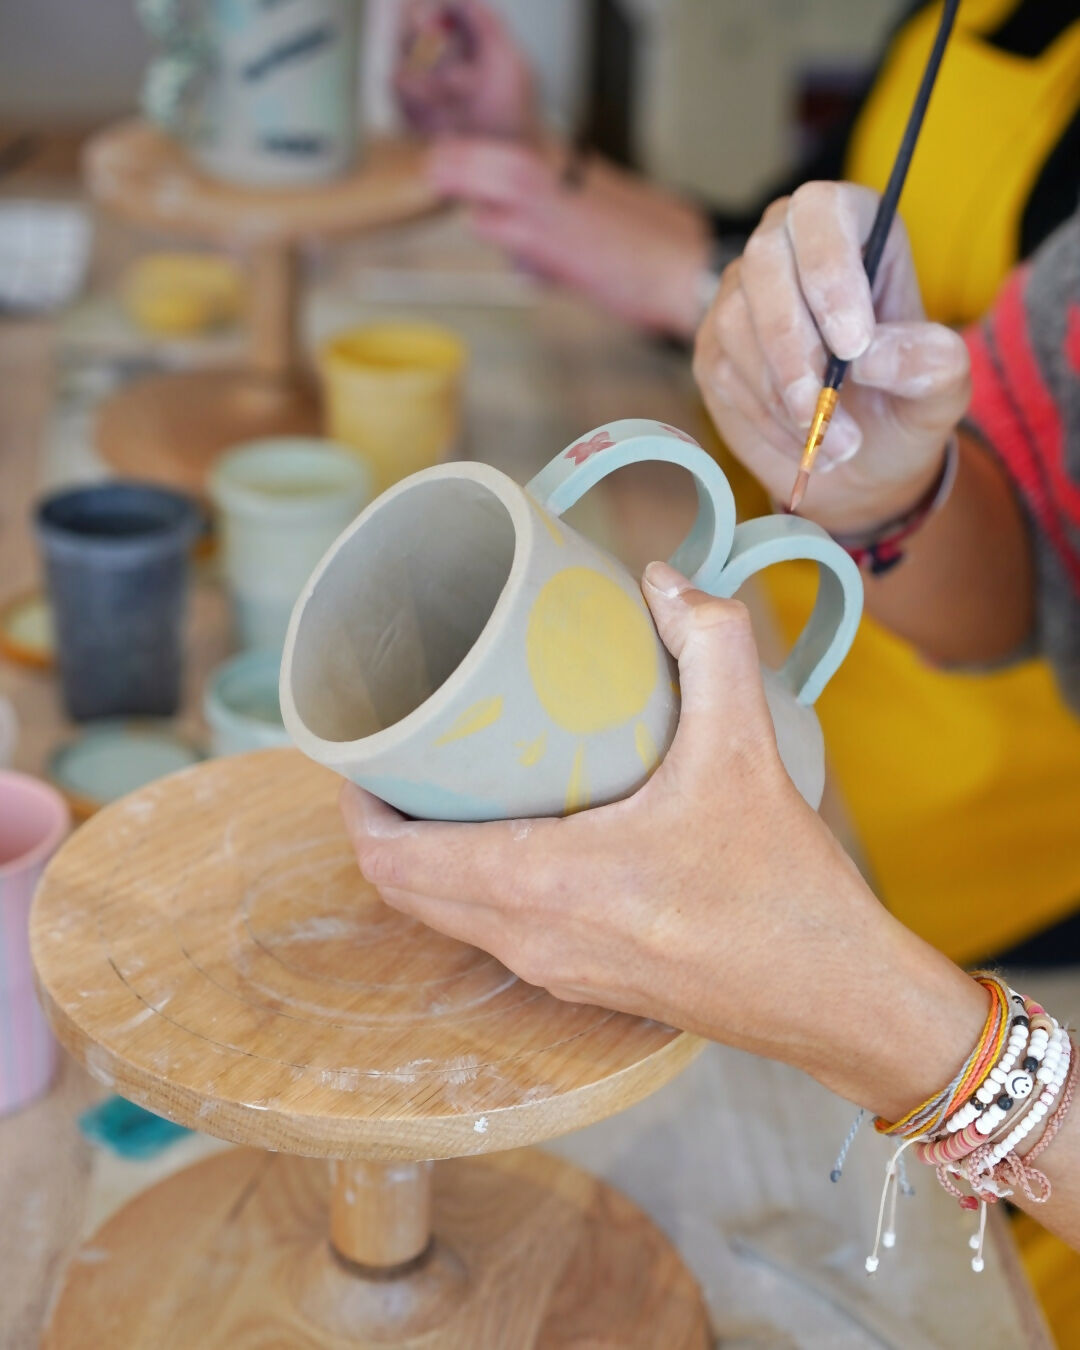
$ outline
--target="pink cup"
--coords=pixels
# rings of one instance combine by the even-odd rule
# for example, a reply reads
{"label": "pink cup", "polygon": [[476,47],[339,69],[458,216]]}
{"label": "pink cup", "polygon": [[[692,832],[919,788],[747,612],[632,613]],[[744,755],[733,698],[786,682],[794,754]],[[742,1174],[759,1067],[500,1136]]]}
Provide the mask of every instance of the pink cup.
{"label": "pink cup", "polygon": [[57,1061],[57,1046],[36,998],[29,944],[29,916],[33,895],[43,870],[70,827],[69,810],[60,795],[44,783],[32,777],[12,772],[0,772],[0,1116],[25,1106],[48,1089]]}

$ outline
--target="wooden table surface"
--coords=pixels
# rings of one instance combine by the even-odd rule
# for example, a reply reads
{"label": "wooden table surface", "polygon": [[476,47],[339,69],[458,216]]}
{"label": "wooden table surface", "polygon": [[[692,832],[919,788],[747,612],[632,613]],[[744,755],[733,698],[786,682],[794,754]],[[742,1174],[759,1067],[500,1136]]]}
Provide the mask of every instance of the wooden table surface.
{"label": "wooden table surface", "polygon": [[[839,1187],[827,1181],[832,1159],[852,1117],[852,1109],[791,1069],[711,1046],[678,1080],[628,1112],[551,1145],[624,1189],[671,1235],[703,1285],[721,1344],[768,1346],[1010,1349],[1050,1345],[1004,1225],[997,1222],[984,1276],[970,1273],[967,1217],[925,1176],[901,1210],[899,1243],[872,1282],[863,1273],[885,1158],[879,1139],[861,1137]],[[309,340],[369,315],[414,312],[452,323],[471,345],[465,454],[495,463],[522,481],[579,434],[617,416],[651,416],[703,435],[704,426],[684,355],[632,335],[573,301],[541,291],[471,246],[455,221],[413,225],[387,237],[314,254],[307,320]],[[88,413],[108,362],[146,355],[146,344],[119,319],[109,288],[130,249],[152,242],[101,221],[93,293],[76,311],[56,321],[0,321],[0,602],[37,581],[37,562],[28,525],[29,505],[45,485],[101,473],[90,446]],[[151,1163],[120,1162],[84,1144],[74,1125],[76,1114],[104,1092],[69,1061],[46,1100],[0,1123],[0,1348],[29,1350],[75,1241],[131,1194],[218,1144],[193,1135]],[[676,470],[644,466],[621,472],[577,511],[578,522],[636,567],[674,547],[693,513],[692,489]],[[0,692],[12,698],[22,727],[16,767],[40,773],[52,747],[72,731],[61,715],[54,678],[0,663]],[[207,671],[229,651],[224,602],[212,576],[202,575],[191,604],[187,697],[180,725],[191,734],[204,734],[198,703]],[[173,345],[164,355],[184,361],[206,354]]]}

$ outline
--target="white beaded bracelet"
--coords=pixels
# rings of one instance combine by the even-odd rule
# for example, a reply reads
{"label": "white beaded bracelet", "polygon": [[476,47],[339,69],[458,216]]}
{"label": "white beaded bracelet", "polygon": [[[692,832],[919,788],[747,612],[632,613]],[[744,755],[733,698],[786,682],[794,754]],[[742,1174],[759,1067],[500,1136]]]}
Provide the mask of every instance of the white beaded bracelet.
{"label": "white beaded bracelet", "polygon": [[992,1147],[990,1156],[976,1175],[988,1173],[1020,1144],[1027,1136],[1048,1114],[1068,1077],[1072,1052],[1070,1040],[1063,1032],[1062,1049],[1048,1078],[1039,1080],[1044,1083],[1044,1089],[1030,1107],[1007,1135]]}

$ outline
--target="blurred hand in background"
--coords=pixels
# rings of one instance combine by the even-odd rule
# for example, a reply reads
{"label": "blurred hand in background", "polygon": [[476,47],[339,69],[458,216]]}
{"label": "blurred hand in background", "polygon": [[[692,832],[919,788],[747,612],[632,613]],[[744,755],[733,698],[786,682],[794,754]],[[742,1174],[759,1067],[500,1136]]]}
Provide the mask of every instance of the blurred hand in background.
{"label": "blurred hand in background", "polygon": [[480,0],[408,0],[403,16],[394,86],[405,119],[413,129],[427,136],[453,133],[525,138],[538,135],[540,127],[533,74],[523,51],[518,46],[501,18]]}
{"label": "blurred hand in background", "polygon": [[540,147],[472,137],[440,140],[431,148],[429,172],[440,193],[471,206],[473,225],[478,236],[505,249],[518,264],[539,275],[579,291],[599,305],[639,327],[691,339],[701,314],[702,281],[711,248],[708,223],[695,206],[593,156],[568,175],[571,151],[554,143]]}
{"label": "blurred hand in background", "polygon": [[506,250],[519,267],[581,292],[596,303],[637,326],[691,340],[701,317],[703,274],[711,251],[708,223],[697,207],[593,155],[577,164],[572,150],[543,132],[529,62],[501,18],[480,0],[410,0],[405,12],[395,85],[404,115],[413,128],[433,138],[428,172],[442,195],[472,208],[472,222],[478,236]]}

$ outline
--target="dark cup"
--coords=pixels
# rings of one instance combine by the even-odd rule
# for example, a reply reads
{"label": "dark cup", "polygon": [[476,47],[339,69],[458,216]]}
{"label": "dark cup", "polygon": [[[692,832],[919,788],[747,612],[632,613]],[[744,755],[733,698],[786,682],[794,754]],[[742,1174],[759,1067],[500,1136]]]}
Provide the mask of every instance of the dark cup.
{"label": "dark cup", "polygon": [[200,509],[192,499],[164,489],[138,483],[114,482],[54,494],[39,504],[36,519],[37,535],[44,559],[54,619],[57,656],[68,715],[77,720],[128,715],[169,716],[177,711],[180,699],[182,664],[182,636],[190,550],[203,524]]}

